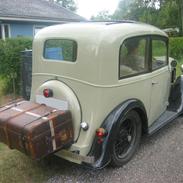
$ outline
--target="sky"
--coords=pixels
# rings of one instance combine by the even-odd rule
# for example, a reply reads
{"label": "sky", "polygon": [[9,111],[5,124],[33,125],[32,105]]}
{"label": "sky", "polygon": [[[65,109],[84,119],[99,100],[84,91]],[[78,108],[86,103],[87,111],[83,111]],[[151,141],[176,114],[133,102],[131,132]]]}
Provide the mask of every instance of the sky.
{"label": "sky", "polygon": [[98,12],[106,10],[111,14],[114,12],[117,7],[119,0],[75,0],[76,4],[77,2],[78,11],[77,9],[77,14],[78,14],[88,19],[90,19],[92,15],[96,16],[98,13]]}

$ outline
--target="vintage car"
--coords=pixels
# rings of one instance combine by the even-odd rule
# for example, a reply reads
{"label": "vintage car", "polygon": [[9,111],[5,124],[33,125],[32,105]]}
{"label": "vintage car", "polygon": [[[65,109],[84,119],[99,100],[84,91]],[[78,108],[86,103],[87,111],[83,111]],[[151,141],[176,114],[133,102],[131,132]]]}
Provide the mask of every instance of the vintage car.
{"label": "vintage car", "polygon": [[164,32],[153,26],[141,23],[130,21],[122,21],[120,22],[90,22],[70,23],[52,26],[43,29],[36,34],[33,44],[33,61],[31,101],[37,104],[44,104],[55,109],[66,111],[70,111],[72,117],[73,131],[73,140],[71,145],[54,151],[54,154],[69,161],[90,166],[94,168],[102,168],[110,163],[115,166],[122,166],[132,158],[139,146],[142,134],[151,135],[165,125],[173,120],[182,113],[182,77],[176,78],[176,61],[169,57],[168,50],[168,37]]}

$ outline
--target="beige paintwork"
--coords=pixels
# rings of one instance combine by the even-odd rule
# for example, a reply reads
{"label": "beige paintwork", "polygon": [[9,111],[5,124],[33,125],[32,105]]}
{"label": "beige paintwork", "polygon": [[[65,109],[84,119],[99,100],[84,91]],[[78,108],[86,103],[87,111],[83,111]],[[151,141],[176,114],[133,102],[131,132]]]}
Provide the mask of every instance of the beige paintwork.
{"label": "beige paintwork", "polygon": [[[152,26],[138,23],[126,23],[107,25],[100,23],[68,23],[70,24],[52,26],[39,31],[34,40],[33,47],[33,80],[32,85],[31,100],[35,101],[38,94],[41,95],[44,85],[52,87],[56,98],[62,100],[68,100],[70,107],[75,105],[76,107],[69,108],[74,115],[75,131],[75,140],[78,139],[69,150],[79,150],[81,155],[87,155],[91,147],[95,134],[96,129],[100,127],[101,124],[109,113],[119,104],[128,99],[132,98],[136,98],[143,102],[147,113],[149,126],[159,115],[165,111],[168,99],[170,83],[170,66],[167,66],[151,73],[148,73],[120,80],[118,79],[119,59],[119,50],[121,45],[126,38],[142,35],[156,35],[167,36],[164,32]],[[53,39],[71,39],[76,41],[78,46],[77,53],[77,58],[76,62],[56,61],[51,61],[43,59],[44,40]],[[89,124],[89,128],[86,132],[80,129],[80,123],[84,121]],[[49,80],[54,80],[50,86],[49,83],[44,83]],[[80,163],[65,156],[64,158]],[[152,85],[152,82],[157,82],[157,85]],[[61,91],[63,87],[65,90]]]}

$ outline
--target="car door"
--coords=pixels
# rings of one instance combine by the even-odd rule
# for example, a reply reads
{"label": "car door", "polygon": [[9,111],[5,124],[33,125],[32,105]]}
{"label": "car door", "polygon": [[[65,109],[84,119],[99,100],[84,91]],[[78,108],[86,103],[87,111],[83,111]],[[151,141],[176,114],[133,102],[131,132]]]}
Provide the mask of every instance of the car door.
{"label": "car door", "polygon": [[168,105],[168,99],[170,90],[171,80],[171,73],[170,69],[168,65],[168,38],[159,36],[152,36],[151,39],[151,61],[150,63],[152,72],[151,87],[152,87],[151,92],[150,108],[149,125],[153,123],[166,109]]}

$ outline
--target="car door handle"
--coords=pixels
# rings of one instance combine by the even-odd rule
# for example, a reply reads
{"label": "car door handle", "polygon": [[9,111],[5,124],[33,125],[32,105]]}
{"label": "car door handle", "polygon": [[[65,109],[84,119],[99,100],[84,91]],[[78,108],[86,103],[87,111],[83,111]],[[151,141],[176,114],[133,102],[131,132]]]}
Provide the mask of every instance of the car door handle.
{"label": "car door handle", "polygon": [[152,81],[152,85],[158,84],[158,82],[156,81]]}

